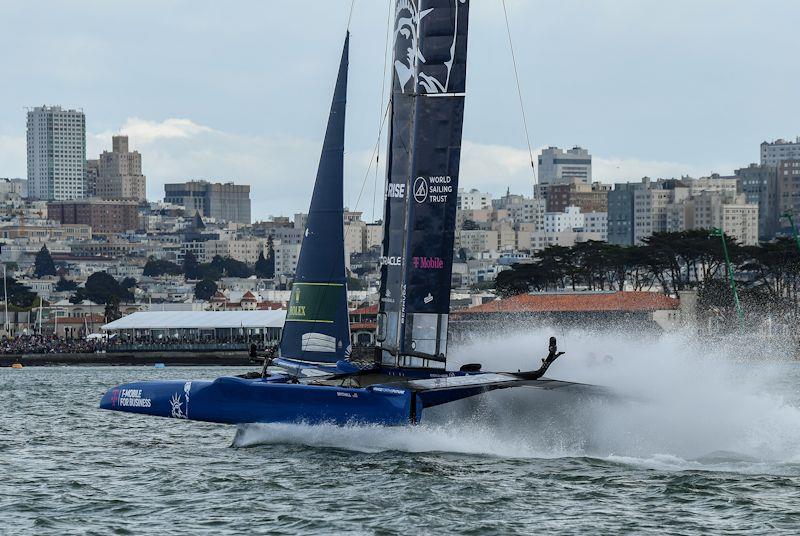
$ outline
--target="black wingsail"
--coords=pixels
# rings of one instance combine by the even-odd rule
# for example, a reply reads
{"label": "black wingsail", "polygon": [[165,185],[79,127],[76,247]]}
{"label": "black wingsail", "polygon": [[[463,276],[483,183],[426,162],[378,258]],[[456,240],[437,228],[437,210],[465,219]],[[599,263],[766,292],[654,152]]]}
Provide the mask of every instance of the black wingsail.
{"label": "black wingsail", "polygon": [[334,363],[346,357],[350,350],[350,341],[345,266],[343,206],[343,166],[349,37],[348,32],[344,45],[336,84],[305,231],[290,297],[289,307],[280,343],[280,357],[318,363]]}
{"label": "black wingsail", "polygon": [[395,11],[393,81],[384,228],[378,343],[382,364],[393,366],[431,368],[445,368],[445,363],[459,166],[464,106],[467,46],[468,0],[397,0]]}

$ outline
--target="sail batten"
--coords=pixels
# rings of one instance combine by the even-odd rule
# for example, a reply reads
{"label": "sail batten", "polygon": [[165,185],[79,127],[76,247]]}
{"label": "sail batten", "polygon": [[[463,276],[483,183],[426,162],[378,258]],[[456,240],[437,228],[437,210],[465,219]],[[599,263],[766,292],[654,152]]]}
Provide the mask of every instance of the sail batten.
{"label": "sail batten", "polygon": [[384,228],[378,343],[382,362],[387,365],[430,368],[443,368],[445,364],[459,167],[465,92],[468,15],[468,0],[397,0],[395,13],[393,73]]}
{"label": "sail batten", "polygon": [[289,306],[280,344],[280,357],[306,362],[334,363],[350,355],[350,337],[347,304],[344,239],[343,180],[345,123],[349,45],[349,31],[344,44],[313,192],[304,235],[291,292]]}

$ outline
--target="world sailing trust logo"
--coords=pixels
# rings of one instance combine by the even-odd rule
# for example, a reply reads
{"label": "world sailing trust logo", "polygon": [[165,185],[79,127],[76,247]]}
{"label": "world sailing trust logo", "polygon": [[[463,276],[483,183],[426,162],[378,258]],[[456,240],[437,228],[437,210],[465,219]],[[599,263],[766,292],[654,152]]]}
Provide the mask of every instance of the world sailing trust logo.
{"label": "world sailing trust logo", "polygon": [[[449,49],[449,59],[444,62],[445,69],[444,76],[436,76],[425,72],[426,59],[420,50],[419,27],[422,20],[433,12],[437,8],[430,8],[420,11],[419,6],[419,0],[397,0],[395,14],[394,42],[395,46],[395,58],[394,65],[400,87],[404,93],[408,90],[431,94],[448,92],[450,76],[455,58],[456,44],[458,29],[458,11],[460,5],[466,4],[466,0],[452,0],[454,7],[454,25],[452,37]],[[412,87],[408,88],[408,82],[413,79]]]}
{"label": "world sailing trust logo", "polygon": [[449,198],[449,194],[453,193],[453,181],[452,176],[444,176],[418,177],[414,180],[413,191],[413,196],[415,201],[420,204],[424,203],[427,201],[431,203],[447,203]]}

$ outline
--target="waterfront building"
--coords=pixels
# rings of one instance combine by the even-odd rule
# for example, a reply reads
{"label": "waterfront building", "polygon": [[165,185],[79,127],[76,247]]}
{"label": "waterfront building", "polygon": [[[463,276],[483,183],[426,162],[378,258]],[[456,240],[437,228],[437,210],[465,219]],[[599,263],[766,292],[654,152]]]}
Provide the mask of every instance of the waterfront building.
{"label": "waterfront building", "polygon": [[27,111],[27,167],[29,194],[31,198],[43,200],[64,200],[79,199],[86,196],[85,177],[86,156],[85,123],[85,114],[81,111],[63,109],[59,106],[41,106]]}

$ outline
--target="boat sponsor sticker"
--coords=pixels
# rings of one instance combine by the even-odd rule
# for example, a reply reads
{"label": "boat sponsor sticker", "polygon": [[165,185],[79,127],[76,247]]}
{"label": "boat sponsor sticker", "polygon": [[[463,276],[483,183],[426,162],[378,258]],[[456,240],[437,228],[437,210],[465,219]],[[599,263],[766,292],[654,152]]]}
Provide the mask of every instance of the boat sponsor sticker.
{"label": "boat sponsor sticker", "polygon": [[379,261],[381,265],[392,266],[402,266],[402,256],[382,256]]}
{"label": "boat sponsor sticker", "polygon": [[112,392],[112,407],[150,408],[152,405],[152,400],[149,398],[142,397],[142,389],[114,389]]}
{"label": "boat sponsor sticker", "polygon": [[407,392],[404,390],[395,388],[383,387],[376,386],[371,389],[375,392],[378,392],[388,394],[399,395],[403,395]]}
{"label": "boat sponsor sticker", "polygon": [[387,197],[394,199],[405,199],[405,191],[406,183],[389,183],[387,190]]}
{"label": "boat sponsor sticker", "polygon": [[413,191],[413,195],[416,202],[420,204],[425,202],[434,203],[447,203],[449,196],[453,191],[453,181],[451,176],[447,175],[441,176],[419,177],[414,181]]}
{"label": "boat sponsor sticker", "polygon": [[424,177],[419,176],[415,179],[413,192],[414,198],[417,203],[423,203],[427,200],[429,191],[428,180]]}
{"label": "boat sponsor sticker", "polygon": [[412,257],[412,264],[415,269],[431,270],[439,270],[444,268],[444,261],[439,257]]}

